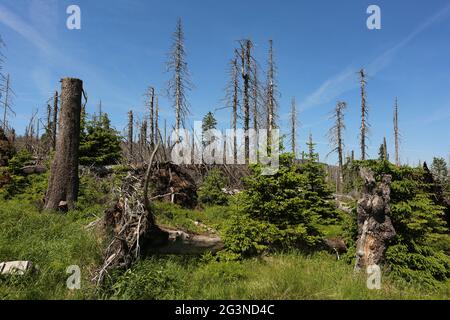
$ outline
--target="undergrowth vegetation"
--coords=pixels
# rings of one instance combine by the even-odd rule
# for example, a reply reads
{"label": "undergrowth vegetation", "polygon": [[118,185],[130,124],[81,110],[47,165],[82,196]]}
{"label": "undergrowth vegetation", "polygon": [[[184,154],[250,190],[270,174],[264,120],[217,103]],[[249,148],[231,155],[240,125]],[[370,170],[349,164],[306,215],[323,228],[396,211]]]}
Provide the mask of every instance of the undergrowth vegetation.
{"label": "undergrowth vegetation", "polygon": [[[144,257],[128,270],[112,272],[102,289],[97,289],[92,281],[94,271],[101,264],[104,245],[104,235],[100,228],[88,227],[94,221],[102,217],[111,199],[112,188],[120,182],[123,172],[118,172],[107,178],[100,178],[88,172],[83,172],[80,181],[80,192],[76,210],[66,213],[42,212],[42,203],[47,185],[48,175],[20,175],[19,171],[12,175],[21,179],[20,185],[13,181],[0,187],[0,261],[31,260],[38,270],[25,276],[0,276],[0,299],[449,299],[450,287],[448,257],[445,253],[449,245],[447,230],[442,222],[442,209],[434,202],[424,181],[422,169],[398,168],[378,162],[367,163],[376,173],[387,172],[393,175],[392,192],[392,217],[398,236],[388,249],[387,257],[392,272],[383,274],[381,290],[367,290],[365,273],[355,274],[353,270],[354,246],[356,227],[355,217],[336,210],[334,206],[320,166],[316,160],[300,164],[294,162],[291,155],[283,155],[280,160],[280,171],[274,176],[259,175],[261,167],[255,166],[245,182],[246,190],[234,196],[226,196],[226,203],[220,201],[221,205],[210,202],[201,209],[185,209],[175,204],[154,202],[157,224],[199,234],[218,233],[224,241],[226,250],[215,255],[205,254],[199,257],[165,256]],[[341,261],[318,246],[324,237],[343,237],[350,249]],[[80,266],[82,279],[80,290],[68,290],[65,283],[70,275],[65,271],[72,265]],[[221,176],[213,172],[212,184],[216,183]],[[216,184],[216,188],[222,188],[222,184]]]}

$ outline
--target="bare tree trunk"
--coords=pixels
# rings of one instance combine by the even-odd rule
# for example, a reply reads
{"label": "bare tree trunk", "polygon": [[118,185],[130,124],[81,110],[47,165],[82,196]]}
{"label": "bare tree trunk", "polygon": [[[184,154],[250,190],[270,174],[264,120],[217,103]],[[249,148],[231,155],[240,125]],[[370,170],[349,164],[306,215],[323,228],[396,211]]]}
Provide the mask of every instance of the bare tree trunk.
{"label": "bare tree trunk", "polygon": [[260,97],[259,89],[258,70],[256,62],[254,64],[253,62],[252,75],[252,79],[253,83],[252,86],[252,94],[253,104],[252,106],[253,128],[255,132],[256,133],[258,129],[259,109],[259,95]]}
{"label": "bare tree trunk", "polygon": [[58,91],[56,91],[54,96],[53,113],[52,132],[52,148],[54,152],[56,148],[56,142],[58,114]]}
{"label": "bare tree trunk", "polygon": [[128,122],[127,137],[127,141],[129,156],[129,160],[132,161],[133,155],[133,112],[130,110],[128,113]]}
{"label": "bare tree trunk", "polygon": [[62,201],[66,202],[68,209],[73,209],[78,196],[79,181],[78,172],[80,129],[81,103],[83,88],[83,84],[81,80],[72,78],[62,78],[61,111],[59,129],[59,134],[56,147],[55,157],[52,164],[46,199],[45,209],[55,210],[59,207]]}
{"label": "bare tree trunk", "polygon": [[395,149],[395,162],[397,166],[400,166],[401,165],[400,161],[399,152],[399,137],[398,118],[398,101],[397,97],[395,101],[394,114],[394,129]]}
{"label": "bare tree trunk", "polygon": [[332,117],[335,121],[334,125],[330,129],[328,133],[329,138],[331,143],[335,148],[329,153],[336,152],[338,156],[339,174],[339,179],[337,179],[337,187],[338,191],[341,191],[343,182],[343,156],[344,152],[343,131],[345,130],[344,115],[344,111],[348,105],[344,102],[339,101],[336,106],[334,112],[333,117]]}
{"label": "bare tree trunk", "polygon": [[153,149],[155,142],[155,112],[154,108],[155,96],[155,90],[153,87],[149,87],[148,93],[147,95],[149,111],[150,129],[150,144],[152,149]]}
{"label": "bare tree trunk", "polygon": [[141,126],[139,141],[140,153],[141,159],[143,162],[143,160],[146,155],[147,136],[147,122],[148,121],[144,120]]}
{"label": "bare tree trunk", "polygon": [[294,158],[296,158],[296,146],[297,124],[297,117],[296,102],[295,98],[296,97],[292,98],[291,107],[291,143],[292,153],[294,154]]}
{"label": "bare tree trunk", "polygon": [[154,122],[154,126],[155,144],[159,144],[160,143],[159,138],[160,137],[159,130],[159,103],[158,96],[156,96],[155,99],[155,111]]}
{"label": "bare tree trunk", "polygon": [[275,111],[276,105],[275,96],[276,92],[275,87],[275,66],[273,58],[273,41],[269,39],[269,56],[268,63],[267,86],[267,102],[266,100],[267,106],[267,118],[268,140],[268,145],[270,145],[272,137],[272,132],[275,127]]}
{"label": "bare tree trunk", "polygon": [[4,105],[3,125],[3,130],[5,133],[6,135],[7,129],[7,113],[9,106],[9,101],[10,83],[10,75],[8,74],[6,78],[5,98]]}
{"label": "bare tree trunk", "polygon": [[368,131],[367,118],[368,114],[368,110],[366,102],[366,75],[364,69],[361,69],[359,72],[360,77],[361,93],[361,119],[360,138],[361,160],[365,160],[367,155],[367,147],[366,143]]}
{"label": "bare tree trunk", "polygon": [[232,106],[233,110],[233,114],[232,127],[234,131],[233,140],[233,163],[237,163],[237,138],[236,136],[237,124],[238,105],[239,101],[239,91],[238,70],[237,61],[235,58],[232,62],[232,66],[233,88],[233,102]]}
{"label": "bare tree trunk", "polygon": [[251,52],[252,42],[249,40],[245,40],[241,47],[242,78],[244,83],[243,94],[244,121],[245,141],[244,145],[245,151],[245,161],[248,162],[250,157],[250,153],[249,148],[250,148],[248,131],[250,127],[250,92],[251,60]]}

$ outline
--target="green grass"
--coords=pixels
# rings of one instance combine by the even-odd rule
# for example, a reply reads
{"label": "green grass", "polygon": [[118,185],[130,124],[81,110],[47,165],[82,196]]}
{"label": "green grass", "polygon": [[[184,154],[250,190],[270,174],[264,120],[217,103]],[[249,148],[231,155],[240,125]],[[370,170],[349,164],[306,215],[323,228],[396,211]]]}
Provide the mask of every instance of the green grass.
{"label": "green grass", "polygon": [[[31,260],[39,270],[34,274],[24,277],[0,277],[0,299],[45,299],[88,298],[92,293],[88,280],[91,273],[100,260],[101,252],[99,241],[93,234],[85,230],[84,226],[95,218],[90,214],[81,212],[72,212],[66,215],[55,213],[41,213],[37,211],[35,206],[16,200],[12,200],[0,205],[0,261],[23,260]],[[68,276],[65,269],[71,265],[78,265],[81,269],[83,281],[87,286],[80,291],[73,292],[66,289],[66,280]]]}
{"label": "green grass", "polygon": [[141,261],[125,274],[117,277],[114,285],[109,293],[109,298],[120,299],[280,299],[287,300],[344,299],[448,299],[450,287],[448,283],[440,289],[429,291],[416,287],[403,285],[395,283],[388,278],[383,279],[382,290],[369,290],[366,286],[366,279],[364,274],[355,274],[351,266],[342,262],[336,262],[332,256],[322,253],[306,256],[296,252],[279,254],[261,259],[252,259],[239,262],[235,261],[218,262],[214,261],[204,262],[198,259],[189,259],[177,257],[166,257],[152,258]]}
{"label": "green grass", "polygon": [[[336,261],[334,255],[321,252],[311,255],[304,255],[298,252],[280,253],[264,257],[239,261],[219,261],[210,255],[200,257],[156,256],[143,259],[126,272],[115,272],[105,288],[97,292],[91,280],[93,271],[101,263],[102,241],[100,233],[84,228],[102,214],[107,202],[105,195],[107,186],[93,178],[83,177],[78,210],[64,214],[53,212],[40,212],[38,203],[45,186],[45,178],[33,177],[31,185],[21,194],[10,200],[0,200],[0,261],[29,260],[38,266],[38,272],[24,276],[0,276],[0,299],[450,299],[450,282],[444,283],[440,288],[432,290],[397,282],[387,277],[383,277],[382,290],[367,290],[365,274],[354,275],[353,266],[341,261]],[[221,232],[232,214],[233,207],[208,207],[203,210],[186,210],[174,205],[155,203],[158,223],[164,225],[201,233],[206,229],[193,222],[198,221]],[[70,291],[66,287],[67,274],[65,269],[71,265],[79,265],[82,273],[81,290]],[[324,230],[327,235],[335,235],[341,232],[340,227],[326,226]]]}

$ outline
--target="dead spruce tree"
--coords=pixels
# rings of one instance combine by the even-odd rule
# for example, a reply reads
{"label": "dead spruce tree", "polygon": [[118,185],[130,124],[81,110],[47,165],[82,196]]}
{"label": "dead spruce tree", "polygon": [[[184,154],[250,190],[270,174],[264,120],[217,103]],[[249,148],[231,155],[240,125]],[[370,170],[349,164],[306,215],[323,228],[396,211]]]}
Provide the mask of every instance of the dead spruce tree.
{"label": "dead spruce tree", "polygon": [[399,150],[399,137],[398,116],[398,100],[396,97],[395,101],[394,110],[394,115],[393,119],[394,125],[394,130],[395,150],[395,162],[396,166],[400,166],[401,165],[400,161]]}
{"label": "dead spruce tree", "polygon": [[52,116],[53,116],[51,133],[52,135],[52,150],[55,151],[56,147],[56,139],[57,131],[58,111],[58,100],[59,96],[58,95],[58,91],[56,91],[54,96],[53,107],[53,112]]}
{"label": "dead spruce tree", "polygon": [[150,86],[147,91],[146,95],[146,101],[145,103],[148,109],[149,115],[149,135],[150,133],[149,142],[152,149],[153,149],[155,141],[155,88]]}
{"label": "dead spruce tree", "polygon": [[12,98],[15,94],[11,87],[11,83],[10,76],[9,73],[6,77],[6,82],[4,92],[5,97],[3,102],[2,103],[4,108],[2,124],[3,129],[6,134],[8,128],[7,123],[7,117],[8,113],[12,113],[15,117],[15,113],[12,107]]}
{"label": "dead spruce tree", "polygon": [[297,153],[297,128],[298,124],[297,113],[296,99],[293,96],[291,103],[291,110],[290,114],[291,124],[291,146],[292,152],[296,157]]}
{"label": "dead spruce tree", "polygon": [[359,74],[360,85],[361,95],[361,117],[360,138],[361,160],[365,160],[367,156],[367,151],[368,129],[369,126],[367,121],[368,115],[367,97],[366,92],[366,86],[367,82],[366,78],[367,76],[364,69],[362,69],[358,72]]}
{"label": "dead spruce tree", "polygon": [[390,241],[395,237],[396,233],[390,218],[390,187],[392,176],[383,174],[381,183],[378,186],[371,171],[365,168],[361,168],[360,175],[364,182],[364,192],[362,198],[358,201],[357,208],[358,233],[355,270],[359,270],[363,268],[375,265],[379,266],[384,263],[384,254]]}
{"label": "dead spruce tree", "polygon": [[159,122],[159,101],[158,96],[155,96],[155,104],[154,123],[154,133],[155,139],[154,144],[158,144],[160,143],[160,139]]}
{"label": "dead spruce tree", "polygon": [[129,160],[132,161],[133,155],[133,135],[134,119],[132,110],[131,109],[128,113],[128,117],[127,134],[127,145]]}
{"label": "dead spruce tree", "polygon": [[261,92],[261,85],[259,79],[259,67],[257,61],[253,59],[252,70],[251,68],[252,75],[251,79],[252,87],[252,93],[251,97],[252,103],[251,113],[252,121],[252,128],[257,132],[260,123],[261,123],[260,119],[262,115],[261,108],[263,98]]}
{"label": "dead spruce tree", "polygon": [[72,78],[65,78],[61,80],[61,107],[59,127],[59,134],[57,140],[55,157],[52,163],[48,189],[47,191],[45,208],[51,210],[56,210],[66,204],[68,209],[73,209],[78,196],[79,181],[78,170],[79,153],[80,129],[81,103],[83,91],[83,84],[81,80]]}
{"label": "dead spruce tree", "polygon": [[268,144],[270,144],[271,139],[272,135],[272,131],[276,128],[276,114],[278,106],[276,97],[278,93],[277,86],[275,81],[276,71],[276,67],[274,62],[273,51],[273,41],[269,40],[268,68],[267,73],[266,96],[267,121],[268,139]]}
{"label": "dead spruce tree", "polygon": [[346,102],[339,101],[337,104],[331,118],[334,120],[334,125],[329,129],[328,135],[330,143],[333,147],[329,154],[336,152],[338,156],[339,175],[338,184],[338,190],[341,191],[341,187],[343,182],[343,157],[344,149],[343,134],[345,130],[344,112],[347,107]]}
{"label": "dead spruce tree", "polygon": [[169,57],[167,64],[167,70],[173,74],[167,85],[168,96],[172,100],[175,113],[175,127],[177,140],[179,141],[179,131],[184,124],[185,118],[189,113],[189,106],[185,92],[190,90],[192,86],[188,69],[188,65],[186,61],[186,54],[184,42],[184,34],[181,19],[178,19],[176,29],[173,35],[173,42]]}
{"label": "dead spruce tree", "polygon": [[239,40],[240,48],[239,54],[240,60],[241,75],[243,84],[242,95],[243,120],[245,135],[244,140],[244,145],[245,161],[248,162],[250,155],[250,138],[248,134],[250,127],[250,98],[251,92],[252,60],[252,54],[251,52],[253,45],[252,41],[248,39]]}
{"label": "dead spruce tree", "polygon": [[[232,108],[231,119],[231,127],[236,133],[237,127],[238,116],[239,108],[239,97],[241,92],[240,88],[239,77],[239,69],[238,65],[237,54],[236,57],[230,61],[229,74],[229,80],[225,90],[226,94],[225,99],[225,108]],[[237,159],[237,139],[236,135],[233,135],[233,146],[232,144],[233,152],[233,163],[236,163]]]}
{"label": "dead spruce tree", "polygon": [[139,152],[141,160],[142,161],[143,161],[146,154],[147,144],[147,120],[143,120],[143,121],[140,128],[139,139]]}

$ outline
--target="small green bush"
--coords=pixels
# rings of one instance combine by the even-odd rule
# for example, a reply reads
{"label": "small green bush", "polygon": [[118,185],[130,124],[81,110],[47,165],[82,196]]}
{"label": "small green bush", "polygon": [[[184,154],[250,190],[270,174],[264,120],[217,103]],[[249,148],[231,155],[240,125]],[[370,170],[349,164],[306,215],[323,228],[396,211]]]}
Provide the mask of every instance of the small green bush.
{"label": "small green bush", "polygon": [[222,173],[219,169],[213,168],[208,174],[199,189],[198,192],[199,199],[202,204],[209,205],[226,205],[228,202],[228,197],[223,191],[226,185],[226,179]]}
{"label": "small green bush", "polygon": [[8,168],[11,173],[15,175],[20,174],[21,174],[21,168],[27,165],[31,164],[31,162],[33,158],[31,154],[27,151],[26,150],[22,150],[19,152],[10,159],[8,163]]}

